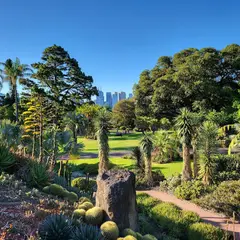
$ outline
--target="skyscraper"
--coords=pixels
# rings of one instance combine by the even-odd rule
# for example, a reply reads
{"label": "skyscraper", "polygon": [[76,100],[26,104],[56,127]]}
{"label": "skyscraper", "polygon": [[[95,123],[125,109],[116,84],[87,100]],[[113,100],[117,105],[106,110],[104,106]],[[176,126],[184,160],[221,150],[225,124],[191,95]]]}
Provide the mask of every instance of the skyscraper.
{"label": "skyscraper", "polygon": [[107,92],[106,95],[106,105],[110,107],[111,109],[112,107],[112,96],[111,92]]}
{"label": "skyscraper", "polygon": [[114,106],[118,101],[118,92],[115,92],[112,96],[112,107],[114,107]]}
{"label": "skyscraper", "polygon": [[98,90],[98,96],[96,98],[96,104],[100,105],[101,106],[105,105],[104,104],[104,95],[102,91],[100,90]]}
{"label": "skyscraper", "polygon": [[126,99],[126,93],[124,92],[120,92],[119,95],[119,101],[122,100]]}
{"label": "skyscraper", "polygon": [[132,93],[129,93],[128,99],[130,99],[134,96],[133,95]]}

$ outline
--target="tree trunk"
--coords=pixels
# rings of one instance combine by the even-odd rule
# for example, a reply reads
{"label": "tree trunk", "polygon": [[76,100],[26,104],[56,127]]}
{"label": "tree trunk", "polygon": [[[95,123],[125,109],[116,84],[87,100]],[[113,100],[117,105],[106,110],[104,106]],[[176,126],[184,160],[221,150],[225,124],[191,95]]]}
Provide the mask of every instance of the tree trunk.
{"label": "tree trunk", "polygon": [[77,131],[75,127],[74,127],[72,131],[73,133],[73,138],[75,143],[77,144]]}
{"label": "tree trunk", "polygon": [[53,150],[50,163],[50,171],[53,171],[54,168],[56,163],[57,147],[56,131],[56,129],[54,129],[53,136]]}
{"label": "tree trunk", "polygon": [[190,159],[190,147],[185,144],[183,144],[183,167],[182,176],[182,180],[185,181],[191,180],[192,176],[191,162]]}
{"label": "tree trunk", "polygon": [[39,162],[42,162],[43,160],[43,129],[42,118],[42,114],[41,112],[40,120],[39,133],[40,131],[39,140]]}
{"label": "tree trunk", "polygon": [[19,113],[18,106],[18,100],[17,87],[15,84],[13,87],[14,89],[14,93],[15,97],[14,95],[15,99],[16,113],[16,121],[18,124],[18,114],[19,116],[18,111]]}
{"label": "tree trunk", "polygon": [[148,185],[151,186],[152,186],[153,182],[152,173],[152,166],[151,157],[145,157],[145,179]]}
{"label": "tree trunk", "polygon": [[32,154],[31,155],[33,159],[35,155],[35,147],[36,137],[37,136],[33,135],[32,144]]}
{"label": "tree trunk", "polygon": [[198,157],[196,144],[195,141],[192,145],[193,149],[193,161],[194,177],[196,179],[198,177],[199,169]]}
{"label": "tree trunk", "polygon": [[109,170],[109,162],[108,155],[105,151],[101,149],[101,148],[100,146],[99,155],[99,168],[98,173],[101,174],[104,172]]}

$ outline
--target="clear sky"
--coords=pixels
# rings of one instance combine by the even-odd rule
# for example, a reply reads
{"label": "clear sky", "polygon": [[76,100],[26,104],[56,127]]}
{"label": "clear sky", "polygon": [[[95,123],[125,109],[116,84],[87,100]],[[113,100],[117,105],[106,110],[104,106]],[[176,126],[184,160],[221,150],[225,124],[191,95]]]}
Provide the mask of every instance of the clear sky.
{"label": "clear sky", "polygon": [[[66,49],[72,57],[76,58],[85,73],[93,76],[95,85],[105,91],[122,91],[131,92],[133,84],[137,82],[140,74],[144,69],[151,69],[155,64],[158,58],[163,55],[171,55],[180,50],[190,47],[198,48],[211,46],[220,49],[231,43],[240,43],[240,17],[239,13],[240,5],[239,0],[149,0],[44,0],[35,1],[31,0],[0,0],[0,20],[1,24],[0,37],[0,61],[4,61],[8,58],[19,57],[22,63],[30,64],[40,60],[41,54],[45,48],[54,44],[60,45]],[[7,92],[6,84],[1,92]]]}

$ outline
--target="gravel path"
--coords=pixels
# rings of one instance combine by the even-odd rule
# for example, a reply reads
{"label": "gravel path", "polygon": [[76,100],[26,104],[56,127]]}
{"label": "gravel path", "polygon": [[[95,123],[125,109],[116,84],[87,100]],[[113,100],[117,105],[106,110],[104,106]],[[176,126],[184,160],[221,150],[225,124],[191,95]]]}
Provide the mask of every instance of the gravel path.
{"label": "gravel path", "polygon": [[[229,230],[227,231],[235,232],[235,238],[236,240],[240,240],[240,223],[238,222],[234,224],[230,224],[231,220],[228,218],[222,215],[209,211],[203,209],[195,204],[188,201],[182,200],[179,199],[174,196],[167,193],[154,190],[151,190],[147,191],[142,191],[153,197],[165,202],[169,202],[174,204],[184,210],[188,210],[197,213],[203,221],[219,227],[224,230]],[[227,221],[228,219],[230,223],[227,226]]]}

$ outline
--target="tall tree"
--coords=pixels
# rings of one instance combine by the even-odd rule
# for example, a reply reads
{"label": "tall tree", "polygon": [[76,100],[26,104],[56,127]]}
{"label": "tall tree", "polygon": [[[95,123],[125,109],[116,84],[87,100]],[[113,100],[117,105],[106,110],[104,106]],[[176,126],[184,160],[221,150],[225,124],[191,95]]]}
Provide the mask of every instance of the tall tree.
{"label": "tall tree", "polygon": [[2,75],[3,81],[7,81],[9,82],[14,94],[16,110],[16,121],[17,123],[19,119],[18,104],[18,96],[17,87],[18,81],[20,81],[26,77],[31,76],[32,72],[32,70],[29,66],[25,64],[21,64],[20,60],[17,57],[15,61],[14,61],[10,59],[7,59],[6,62],[1,62],[0,65],[4,66],[3,67],[2,71],[1,69],[0,72],[1,77]]}
{"label": "tall tree", "polygon": [[190,180],[192,177],[192,173],[190,155],[191,143],[193,132],[192,123],[191,112],[189,112],[186,108],[182,108],[180,113],[175,120],[176,120],[176,124],[175,125],[178,131],[179,137],[181,138],[182,146],[183,158],[183,162],[182,179],[185,181]]}
{"label": "tall tree", "polygon": [[67,51],[60,46],[54,45],[45,49],[42,56],[42,61],[31,65],[36,69],[36,73],[33,74],[32,77],[40,81],[41,86],[45,89],[46,95],[52,102],[54,118],[52,123],[54,131],[53,132],[54,136],[53,141],[53,151],[51,159],[51,168],[53,168],[56,162],[57,147],[56,136],[58,129],[61,129],[61,124],[63,117],[65,111],[74,110],[76,106],[81,105],[85,101],[90,101],[92,96],[97,94],[97,88],[92,86],[93,81],[92,77],[84,74],[81,70],[76,59],[70,57]]}
{"label": "tall tree", "polygon": [[104,108],[103,108],[99,110],[98,116],[96,122],[97,133],[97,137],[99,148],[99,171],[98,169],[99,174],[103,173],[105,171],[109,170],[109,152],[108,135],[109,131],[108,133],[109,122],[111,117],[109,112]]}
{"label": "tall tree", "polygon": [[152,173],[152,159],[151,157],[153,148],[153,144],[152,140],[148,135],[144,135],[144,136],[141,141],[140,145],[144,156],[145,168],[145,180],[148,185],[151,186],[153,182]]}
{"label": "tall tree", "polygon": [[117,103],[114,107],[113,110],[112,121],[116,128],[125,127],[126,129],[128,128],[132,129],[134,128],[135,120],[135,104],[133,100],[131,99],[129,100],[122,100]]}

